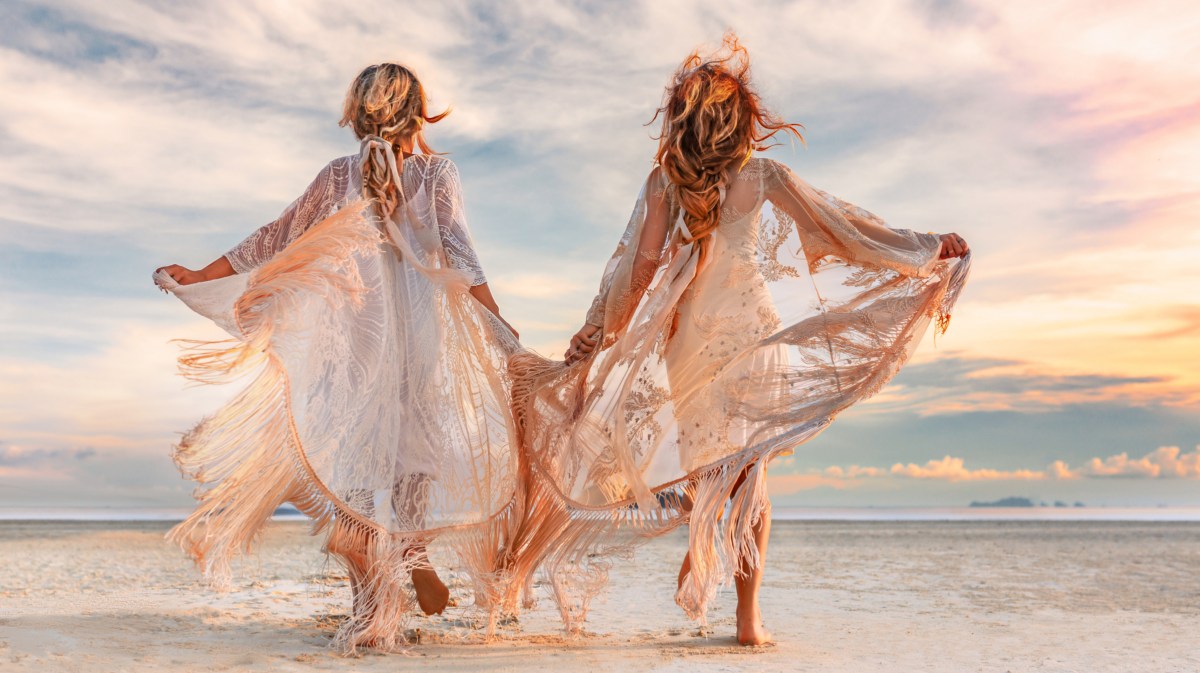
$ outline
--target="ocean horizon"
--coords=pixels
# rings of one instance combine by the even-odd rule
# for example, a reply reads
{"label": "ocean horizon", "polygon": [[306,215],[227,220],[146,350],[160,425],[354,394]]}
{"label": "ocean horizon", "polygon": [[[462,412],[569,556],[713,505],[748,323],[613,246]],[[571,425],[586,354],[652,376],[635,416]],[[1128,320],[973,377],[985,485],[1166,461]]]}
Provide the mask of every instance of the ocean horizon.
{"label": "ocean horizon", "polygon": [[[865,506],[849,507],[777,507],[773,509],[772,520],[777,522],[802,521],[1056,521],[1200,522],[1200,506],[1169,506],[1005,507],[934,507]],[[61,507],[0,507],[0,522],[39,521],[102,522],[117,522],[182,521],[192,510],[174,508]],[[280,508],[272,518],[276,521],[303,521],[308,518],[291,508]]]}

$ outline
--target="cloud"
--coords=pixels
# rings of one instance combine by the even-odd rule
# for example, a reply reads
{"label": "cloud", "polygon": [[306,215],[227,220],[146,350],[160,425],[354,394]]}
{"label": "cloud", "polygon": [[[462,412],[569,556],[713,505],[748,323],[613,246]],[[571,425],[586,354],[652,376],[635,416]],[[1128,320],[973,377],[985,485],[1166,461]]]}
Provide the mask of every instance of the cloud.
{"label": "cloud", "polygon": [[819,474],[769,474],[767,478],[769,492],[774,495],[786,495],[821,487],[828,487],[838,489],[843,489],[852,485],[847,479],[826,476]]}
{"label": "cloud", "polygon": [[67,485],[80,479],[84,472],[82,463],[89,462],[98,454],[94,448],[41,448],[0,442],[0,487],[10,491],[18,484],[24,487],[34,484],[54,484]]}
{"label": "cloud", "polygon": [[96,455],[96,450],[92,448],[70,448],[46,449],[26,447],[0,442],[0,467],[43,467],[47,465],[60,464],[66,461],[79,461],[88,459]]}
{"label": "cloud", "polygon": [[829,477],[839,479],[854,479],[868,477],[878,477],[887,474],[888,471],[878,468],[853,465],[845,468],[837,466],[830,466],[824,470],[824,474]]}
{"label": "cloud", "polygon": [[1125,453],[1114,455],[1103,459],[1093,458],[1082,466],[1076,473],[1083,476],[1096,477],[1188,478],[1200,478],[1200,447],[1190,453],[1183,453],[1179,447],[1174,446],[1158,447],[1158,449],[1140,458],[1132,459]]}
{"label": "cloud", "polygon": [[[968,468],[963,458],[948,456],[923,463],[895,463],[889,468],[854,465],[829,467],[805,472],[771,474],[771,488],[782,495],[824,486],[840,489],[848,488],[856,481],[894,478],[954,482],[1071,480],[1119,477],[1154,479],[1200,479],[1200,445],[1192,453],[1185,453],[1177,446],[1164,446],[1134,460],[1124,453],[1102,458],[1091,458],[1078,468],[1072,468],[1066,461],[1056,460],[1045,468],[1023,469]],[[786,461],[780,465],[786,470],[792,462]]]}
{"label": "cloud", "polygon": [[1059,480],[1065,480],[1076,479],[1080,476],[1078,472],[1071,469],[1067,462],[1060,460],[1056,460],[1048,466],[1047,471],[1050,477]]}
{"label": "cloud", "polygon": [[1131,405],[1185,405],[1195,401],[1195,391],[1178,387],[1172,376],[1138,376],[1054,371],[1038,363],[1010,358],[972,357],[960,352],[951,352],[907,366],[880,397],[870,403],[877,412],[911,411],[923,416],[1003,411],[1025,413],[1046,413],[1074,406],[1117,403]]}
{"label": "cloud", "polygon": [[[0,370],[6,373],[0,389],[0,422],[8,442],[0,458],[16,461],[25,456],[48,469],[83,446],[97,452],[92,463],[97,471],[109,470],[114,457],[132,454],[168,465],[167,451],[178,435],[230,396],[236,386],[192,386],[175,374],[179,346],[169,341],[182,333],[200,338],[224,338],[218,329],[209,322],[187,317],[181,328],[161,320],[162,315],[185,310],[175,299],[161,295],[142,301],[107,302],[106,307],[125,316],[117,324],[101,321],[80,324],[64,321],[60,339],[78,345],[73,349],[50,348],[48,357],[13,357],[6,348],[0,359]],[[64,307],[84,312],[90,300],[81,298],[46,309],[52,313]]]}
{"label": "cloud", "polygon": [[951,481],[1011,480],[1038,480],[1046,478],[1045,472],[1038,470],[1018,470],[1012,471],[989,469],[985,468],[970,470],[965,467],[963,459],[947,456],[939,460],[931,460],[922,465],[912,463],[904,464],[897,463],[890,468],[889,475],[919,479],[931,479]]}

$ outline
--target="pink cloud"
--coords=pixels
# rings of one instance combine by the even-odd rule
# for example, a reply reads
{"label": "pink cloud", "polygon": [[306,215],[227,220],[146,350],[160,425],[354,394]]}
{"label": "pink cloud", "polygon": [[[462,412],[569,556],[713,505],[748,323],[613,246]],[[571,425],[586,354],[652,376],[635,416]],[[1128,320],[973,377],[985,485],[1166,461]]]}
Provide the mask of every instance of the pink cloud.
{"label": "pink cloud", "polygon": [[855,465],[844,468],[837,466],[831,466],[825,469],[825,475],[832,478],[842,478],[853,479],[865,477],[876,477],[885,475],[887,473],[884,469],[872,467],[864,467]]}
{"label": "pink cloud", "polygon": [[1038,480],[1046,478],[1046,472],[1039,470],[1021,470],[1009,471],[990,469],[967,469],[962,458],[946,456],[939,460],[931,460],[922,465],[911,463],[906,464],[896,463],[890,470],[891,475],[920,479],[934,479],[952,481],[1007,480]]}
{"label": "pink cloud", "polygon": [[1125,452],[1102,458],[1092,458],[1078,468],[1072,468],[1067,461],[1056,460],[1044,468],[1005,470],[986,468],[969,469],[963,458],[948,456],[921,464],[913,463],[897,463],[888,468],[855,465],[845,466],[832,466],[804,473],[772,475],[769,479],[772,491],[783,494],[824,486],[842,489],[851,486],[855,480],[893,478],[937,480],[953,482],[974,481],[995,481],[1066,480],[1120,477],[1157,479],[1162,478],[1200,479],[1200,448],[1185,454],[1179,447],[1165,445],[1139,458],[1131,458]]}
{"label": "pink cloud", "polygon": [[1062,480],[1076,479],[1080,476],[1078,472],[1072,471],[1067,463],[1061,460],[1055,460],[1047,469],[1048,473],[1055,479]]}
{"label": "pink cloud", "polygon": [[846,479],[817,474],[802,473],[800,474],[770,474],[767,479],[768,488],[771,493],[777,495],[785,495],[825,486],[840,489],[847,487],[848,483]]}
{"label": "pink cloud", "polygon": [[1082,475],[1094,477],[1134,477],[1157,478],[1200,478],[1200,447],[1190,453],[1183,453],[1179,447],[1164,446],[1140,458],[1132,459],[1125,452],[1102,459],[1094,457],[1077,472]]}
{"label": "pink cloud", "polygon": [[46,467],[42,468],[14,467],[0,465],[0,480],[11,482],[56,481],[71,481],[72,476],[60,470]]}

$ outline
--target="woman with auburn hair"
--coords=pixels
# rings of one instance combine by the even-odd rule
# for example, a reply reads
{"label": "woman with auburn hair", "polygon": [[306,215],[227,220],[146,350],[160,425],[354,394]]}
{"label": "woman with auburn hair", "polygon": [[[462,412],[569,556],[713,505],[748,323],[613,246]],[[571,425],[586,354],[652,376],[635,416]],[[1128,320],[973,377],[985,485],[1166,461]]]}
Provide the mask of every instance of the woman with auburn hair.
{"label": "woman with auburn hair", "polygon": [[663,124],[654,164],[582,328],[573,337],[563,365],[520,353],[510,365],[517,380],[515,409],[534,475],[530,509],[556,530],[555,543],[540,551],[569,627],[584,617],[588,600],[603,582],[607,557],[635,542],[689,523],[689,549],[680,569],[676,602],[692,617],[702,621],[717,587],[732,580],[737,590],[737,640],[746,646],[768,642],[757,603],[771,520],[766,481],[767,463],[820,433],[840,411],[878,391],[914,351],[931,321],[942,331],[970,268],[967,244],[956,234],[935,235],[887,227],[877,216],[808,185],[781,163],[754,155],[780,132],[801,140],[800,128],[769,113],[751,87],[748,52],[729,34],[717,56],[690,55],[676,72],[658,112]]}
{"label": "woman with auburn hair", "polygon": [[348,89],[341,126],[349,126],[360,141],[359,153],[332,160],[282,214],[200,271],[173,264],[156,270],[155,282],[232,333],[236,340],[202,344],[180,358],[185,375],[207,383],[247,376],[245,391],[182,438],[173,456],[183,472],[200,482],[198,509],[170,533],[214,580],[227,576],[232,556],[250,545],[279,505],[289,502],[313,519],[313,532],[326,532],[326,549],[347,566],[354,597],[353,610],[334,642],[348,652],[360,645],[389,649],[401,639],[401,626],[413,607],[408,591],[410,581],[422,612],[441,613],[450,595],[429,559],[435,542],[454,555],[472,578],[481,604],[496,593],[494,530],[517,488],[504,364],[518,344],[489,290],[467,228],[457,167],[428,147],[422,129],[447,115],[429,113],[422,85],[408,68],[387,62],[365,68]]}

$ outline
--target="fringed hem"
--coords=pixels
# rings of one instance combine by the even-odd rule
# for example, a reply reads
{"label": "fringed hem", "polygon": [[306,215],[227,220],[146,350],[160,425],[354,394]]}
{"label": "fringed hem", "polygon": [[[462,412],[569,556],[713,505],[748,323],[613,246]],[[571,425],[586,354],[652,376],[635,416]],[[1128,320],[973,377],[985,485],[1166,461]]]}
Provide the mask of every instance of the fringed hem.
{"label": "fringed hem", "polygon": [[505,578],[495,573],[496,555],[488,542],[510,526],[512,503],[483,522],[415,533],[393,533],[347,506],[326,487],[307,459],[293,415],[288,372],[271,345],[275,330],[303,298],[318,296],[335,305],[360,303],[363,287],[353,256],[379,249],[382,235],[362,213],[368,204],[358,201],[313,227],[252,275],[234,310],[242,339],[191,343],[179,360],[182,374],[190,380],[210,384],[228,382],[257,368],[255,378],[230,402],[185,434],[172,453],[181,474],[200,483],[194,494],[199,504],[193,513],[167,535],[192,557],[210,585],[219,590],[229,586],[233,557],[249,551],[278,506],[289,502],[311,519],[311,534],[326,533],[324,549],[346,567],[356,598],[350,617],[341,624],[330,645],[341,653],[353,654],[359,646],[394,652],[405,644],[402,630],[415,605],[408,588],[410,572],[429,565],[423,550],[440,533],[458,537],[460,558],[472,568],[482,594],[496,596]]}
{"label": "fringed hem", "polygon": [[[572,367],[527,353],[510,359],[514,415],[521,440],[525,487],[523,544],[515,549],[519,567],[544,567],[567,632],[577,632],[586,618],[589,601],[604,586],[612,558],[631,552],[641,542],[689,524],[690,571],[682,578],[675,599],[688,616],[704,625],[708,608],[719,587],[730,585],[737,575],[762,566],[755,537],[763,516],[770,516],[771,506],[766,484],[768,462],[820,434],[842,410],[878,392],[896,373],[908,356],[907,348],[894,348],[821,407],[819,414],[777,436],[757,442],[739,452],[693,470],[678,479],[649,489],[656,507],[640,507],[634,495],[600,505],[583,505],[561,490],[554,467],[553,440],[547,436],[529,437],[531,417],[549,413],[567,428],[579,418],[591,359]],[[927,289],[924,300],[938,331],[943,331],[970,269],[970,259],[959,260],[949,274]],[[919,314],[894,335],[898,344],[910,344],[926,324]],[[786,417],[764,419],[764,429],[785,427]],[[780,332],[762,341],[765,346],[785,341],[788,334]],[[538,395],[543,388],[557,381],[557,395]]]}
{"label": "fringed hem", "polygon": [[[207,384],[227,382],[257,367],[261,369],[249,385],[226,405],[185,434],[172,455],[182,474],[202,484],[193,494],[200,503],[194,513],[168,533],[168,538],[182,546],[197,562],[206,578],[218,588],[228,585],[232,557],[248,550],[277,507],[289,501],[314,520],[314,533],[325,528],[340,507],[315,477],[300,448],[290,409],[288,373],[273,353],[271,342],[277,317],[285,314],[299,292],[317,293],[330,301],[357,300],[362,285],[349,262],[352,253],[378,245],[378,233],[363,225],[360,209],[346,208],[300,237],[285,255],[277,256],[253,274],[244,294],[236,302],[234,312],[243,339],[235,341],[193,342],[179,360],[181,372],[188,379]],[[338,513],[361,526],[374,525],[350,510]]]}
{"label": "fringed hem", "polygon": [[[760,566],[754,530],[771,509],[766,487],[767,462],[825,429],[829,419],[823,419],[694,471],[684,477],[651,490],[658,507],[641,508],[633,497],[603,506],[588,506],[574,501],[560,490],[550,468],[531,452],[522,456],[527,476],[521,532],[512,539],[510,566],[517,569],[517,583],[538,567],[542,567],[568,634],[581,631],[591,600],[605,586],[613,558],[628,557],[639,544],[689,523],[689,548],[691,567],[675,598],[690,618],[704,624],[706,611],[718,588],[731,583],[737,571]],[[561,374],[567,366],[528,354],[509,361],[514,381],[513,398],[518,431],[524,439],[526,417],[524,405],[543,379]]]}

